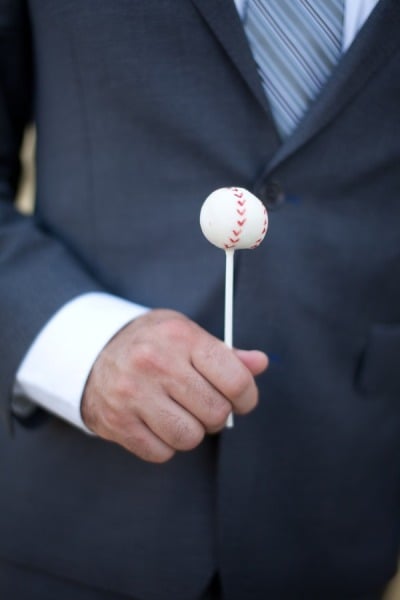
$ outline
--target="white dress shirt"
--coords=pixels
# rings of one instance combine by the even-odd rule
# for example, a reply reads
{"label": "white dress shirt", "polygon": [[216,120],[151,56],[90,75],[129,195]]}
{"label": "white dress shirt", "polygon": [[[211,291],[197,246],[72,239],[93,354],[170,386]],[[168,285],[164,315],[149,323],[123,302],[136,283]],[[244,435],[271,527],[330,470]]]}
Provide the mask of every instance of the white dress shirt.
{"label": "white dress shirt", "polygon": [[[88,375],[97,356],[111,338],[130,321],[145,313],[149,309],[106,293],[91,293],[80,296],[63,306],[48,322],[31,345],[17,372],[15,388],[16,395],[26,396],[47,410],[88,432],[82,420],[80,410],[81,398]],[[343,41],[343,51],[347,50],[367,18],[379,0],[345,0],[345,7]],[[245,16],[247,0],[234,0],[241,18]]]}

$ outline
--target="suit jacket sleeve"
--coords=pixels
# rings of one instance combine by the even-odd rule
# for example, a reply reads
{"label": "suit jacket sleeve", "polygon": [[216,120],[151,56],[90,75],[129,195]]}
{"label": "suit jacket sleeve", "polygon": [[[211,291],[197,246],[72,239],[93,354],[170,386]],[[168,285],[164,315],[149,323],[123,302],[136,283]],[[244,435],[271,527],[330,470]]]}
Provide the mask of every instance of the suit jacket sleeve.
{"label": "suit jacket sleeve", "polygon": [[42,228],[38,216],[28,217],[20,215],[13,206],[19,177],[19,149],[24,130],[32,115],[33,77],[29,24],[24,0],[0,0],[0,282],[0,416],[5,417],[9,414],[11,393],[16,372],[23,356],[37,334],[50,317],[64,304],[76,296],[91,291],[102,291],[102,287],[83,267],[78,258],[72,255],[65,246]]}

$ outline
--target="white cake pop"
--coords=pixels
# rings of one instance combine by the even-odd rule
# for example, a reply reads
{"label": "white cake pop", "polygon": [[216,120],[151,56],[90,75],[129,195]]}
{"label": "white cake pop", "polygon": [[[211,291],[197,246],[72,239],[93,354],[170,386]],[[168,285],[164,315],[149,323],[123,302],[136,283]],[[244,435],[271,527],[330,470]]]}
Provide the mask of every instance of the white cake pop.
{"label": "white cake pop", "polygon": [[235,187],[218,189],[209,195],[204,202],[200,214],[200,226],[205,237],[214,245],[224,250],[233,249],[249,249],[257,247],[265,237],[268,225],[267,211],[261,201],[246,189]]}
{"label": "white cake pop", "polygon": [[[256,248],[264,239],[268,225],[268,218],[266,209],[258,198],[243,188],[232,187],[218,189],[209,195],[203,203],[200,214],[200,225],[203,233],[209,242],[225,251],[226,259],[225,282],[225,307],[224,340],[228,347],[233,347],[233,291],[234,269],[234,255],[236,249],[249,249]],[[229,414],[226,426],[233,427],[233,415]]]}

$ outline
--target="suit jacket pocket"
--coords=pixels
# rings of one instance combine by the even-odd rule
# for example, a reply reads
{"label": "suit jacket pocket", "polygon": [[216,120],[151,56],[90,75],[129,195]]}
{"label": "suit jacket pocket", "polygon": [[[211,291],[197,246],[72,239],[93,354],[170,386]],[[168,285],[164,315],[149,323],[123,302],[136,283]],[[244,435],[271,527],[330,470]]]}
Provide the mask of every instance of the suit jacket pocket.
{"label": "suit jacket pocket", "polygon": [[373,394],[396,395],[400,396],[400,324],[374,324],[371,328],[369,333],[366,347],[361,359],[357,380],[360,390],[367,394]]}

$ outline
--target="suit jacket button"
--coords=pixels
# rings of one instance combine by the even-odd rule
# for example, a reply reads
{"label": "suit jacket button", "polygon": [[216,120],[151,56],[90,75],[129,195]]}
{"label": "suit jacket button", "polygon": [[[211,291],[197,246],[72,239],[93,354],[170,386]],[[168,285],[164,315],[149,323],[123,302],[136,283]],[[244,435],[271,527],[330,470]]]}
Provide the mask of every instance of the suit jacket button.
{"label": "suit jacket button", "polygon": [[263,183],[260,187],[259,196],[268,209],[276,209],[280,207],[285,201],[285,195],[283,190],[279,182],[275,180],[271,180]]}

